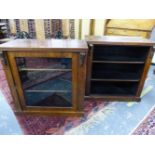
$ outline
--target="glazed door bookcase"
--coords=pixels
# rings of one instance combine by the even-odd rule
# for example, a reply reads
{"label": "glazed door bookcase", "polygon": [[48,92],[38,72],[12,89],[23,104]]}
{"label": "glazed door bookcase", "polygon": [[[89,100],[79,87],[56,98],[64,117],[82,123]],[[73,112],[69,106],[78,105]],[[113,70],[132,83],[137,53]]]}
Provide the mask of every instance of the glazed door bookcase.
{"label": "glazed door bookcase", "polygon": [[79,57],[79,53],[65,52],[46,52],[28,51],[24,52],[19,51],[15,52],[8,51],[7,54],[8,59],[11,69],[15,87],[18,95],[19,101],[21,103],[21,107],[23,111],[49,111],[53,110],[65,113],[65,111],[76,111],[78,107],[77,102],[78,104],[78,91],[77,87],[78,79]]}

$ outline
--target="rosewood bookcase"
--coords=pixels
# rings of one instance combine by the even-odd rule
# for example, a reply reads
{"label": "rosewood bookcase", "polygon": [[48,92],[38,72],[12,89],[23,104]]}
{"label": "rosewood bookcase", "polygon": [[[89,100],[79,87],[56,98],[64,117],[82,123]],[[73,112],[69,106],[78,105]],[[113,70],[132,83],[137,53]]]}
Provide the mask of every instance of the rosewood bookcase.
{"label": "rosewood bookcase", "polygon": [[86,92],[86,98],[100,98],[106,100],[118,100],[139,101],[148,70],[150,66],[153,55],[153,51],[152,47],[155,43],[151,42],[150,40],[144,39],[140,37],[131,37],[109,36],[87,36],[86,38],[89,48],[87,64],[87,69]]}
{"label": "rosewood bookcase", "polygon": [[2,60],[3,64],[14,100],[16,107],[16,112],[20,113],[35,114],[43,114],[76,115],[83,115],[83,107],[85,88],[85,77],[86,65],[87,45],[85,41],[73,40],[70,39],[66,40],[51,39],[47,40],[35,40],[31,39],[25,40],[18,40],[11,41],[0,46]]}

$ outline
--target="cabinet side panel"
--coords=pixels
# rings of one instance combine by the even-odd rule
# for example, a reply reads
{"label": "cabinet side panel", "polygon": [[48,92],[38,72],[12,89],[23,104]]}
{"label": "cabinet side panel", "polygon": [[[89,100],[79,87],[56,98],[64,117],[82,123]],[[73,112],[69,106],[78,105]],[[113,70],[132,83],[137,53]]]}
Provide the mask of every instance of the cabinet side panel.
{"label": "cabinet side panel", "polygon": [[150,67],[152,61],[153,55],[154,51],[153,53],[153,49],[151,46],[148,52],[147,59],[146,59],[144,68],[141,79],[139,85],[136,96],[139,97],[140,97],[142,91],[145,81],[145,80],[147,76],[148,71]]}
{"label": "cabinet side panel", "polygon": [[21,85],[20,77],[18,71],[15,59],[16,55],[16,53],[14,52],[8,52],[8,59],[10,64],[10,68],[12,72],[12,76],[14,80],[14,83],[16,87],[16,91],[18,95],[19,101],[23,111],[24,108],[25,110],[25,101],[23,91]]}
{"label": "cabinet side panel", "polygon": [[[78,110],[81,111],[83,110],[83,106],[85,93],[85,89],[86,75],[86,69],[87,55],[86,53],[83,53],[84,55],[82,59],[82,63],[79,64],[79,68],[78,77],[79,81],[78,79],[79,82],[78,83],[79,88],[78,89],[78,102],[79,102],[78,106]],[[81,62],[81,57],[79,57],[79,62]]]}
{"label": "cabinet side panel", "polygon": [[78,103],[79,105],[78,100],[78,96],[79,98],[78,93],[78,85],[79,85],[78,81],[78,77],[79,65],[79,61],[78,63],[79,58],[77,57],[79,57],[77,53],[75,53],[74,55],[73,53],[72,62],[72,101],[73,109],[76,110],[78,109]]}
{"label": "cabinet side panel", "polygon": [[11,68],[11,64],[9,60],[9,52],[4,53],[6,54],[7,60],[6,59],[7,63],[5,66],[3,63],[3,66],[6,76],[8,84],[10,88],[12,97],[13,97],[13,101],[15,106],[15,110],[19,112],[23,111],[22,110],[22,107],[20,106],[19,99],[16,88],[13,76],[12,74],[13,70]]}
{"label": "cabinet side panel", "polygon": [[86,96],[89,96],[90,94],[90,87],[91,87],[90,83],[92,71],[92,63],[93,53],[94,47],[91,43],[89,46],[89,49],[87,57],[87,64],[86,73],[87,71],[86,80]]}

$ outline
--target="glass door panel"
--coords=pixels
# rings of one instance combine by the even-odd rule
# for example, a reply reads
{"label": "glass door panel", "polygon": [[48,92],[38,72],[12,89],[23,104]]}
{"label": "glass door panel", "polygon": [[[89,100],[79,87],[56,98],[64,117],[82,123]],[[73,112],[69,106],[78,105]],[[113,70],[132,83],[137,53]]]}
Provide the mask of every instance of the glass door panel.
{"label": "glass door panel", "polygon": [[30,69],[28,68],[33,69],[33,68],[36,69],[71,69],[72,61],[71,63],[71,58],[44,58],[26,57],[22,58],[24,57],[18,57],[17,59],[16,57],[16,62],[19,68],[19,69],[23,70],[26,69]]}
{"label": "glass door panel", "polygon": [[26,57],[26,58],[17,57],[16,59],[16,63],[18,68],[19,73],[24,94],[27,107],[28,106],[34,106],[59,107],[72,107],[72,59],[70,58],[30,58]]}

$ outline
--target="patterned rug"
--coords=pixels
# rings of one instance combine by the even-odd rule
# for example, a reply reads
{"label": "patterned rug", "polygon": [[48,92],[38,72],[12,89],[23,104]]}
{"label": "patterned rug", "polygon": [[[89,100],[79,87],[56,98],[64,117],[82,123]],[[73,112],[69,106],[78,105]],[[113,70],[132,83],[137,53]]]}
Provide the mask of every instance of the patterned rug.
{"label": "patterned rug", "polygon": [[132,134],[135,135],[155,135],[155,106],[152,111],[151,109],[151,111],[147,116],[140,124],[134,131]]}
{"label": "patterned rug", "polygon": [[31,116],[33,115],[22,116],[16,115],[21,126],[24,132],[24,134],[43,135],[50,135],[52,134],[57,135],[61,135],[63,134],[70,129],[77,126],[83,122],[89,119],[94,113],[100,109],[102,109],[107,103],[98,102],[86,101],[84,104],[84,113],[85,113],[83,117],[73,117],[55,116]]}

